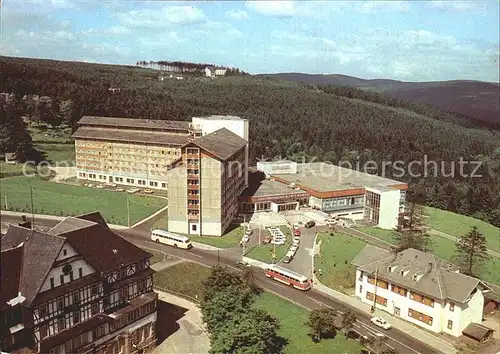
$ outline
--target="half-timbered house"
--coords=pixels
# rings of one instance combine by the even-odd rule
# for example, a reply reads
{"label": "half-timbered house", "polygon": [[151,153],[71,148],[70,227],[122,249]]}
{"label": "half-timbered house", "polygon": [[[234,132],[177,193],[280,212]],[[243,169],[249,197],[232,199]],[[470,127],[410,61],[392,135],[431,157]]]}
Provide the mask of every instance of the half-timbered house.
{"label": "half-timbered house", "polygon": [[157,296],[153,289],[153,273],[149,261],[151,254],[125,240],[109,229],[98,212],[77,217],[68,217],[46,233],[39,232],[18,226],[11,226],[2,238],[1,289],[1,351],[13,352],[20,349],[40,353],[141,353],[156,345],[156,322]]}

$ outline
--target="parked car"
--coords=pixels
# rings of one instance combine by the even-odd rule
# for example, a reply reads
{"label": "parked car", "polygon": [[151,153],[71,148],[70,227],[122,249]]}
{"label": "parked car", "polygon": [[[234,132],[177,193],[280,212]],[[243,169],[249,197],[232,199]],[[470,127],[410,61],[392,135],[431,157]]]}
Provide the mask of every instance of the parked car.
{"label": "parked car", "polygon": [[150,189],[147,189],[143,190],[143,193],[150,194],[154,193],[152,192],[154,191]]}
{"label": "parked car", "polygon": [[296,245],[300,244],[300,238],[298,237],[294,237],[293,242],[293,244],[298,244]]}
{"label": "parked car", "polygon": [[381,318],[377,317],[372,317],[370,320],[371,322],[377,326],[386,330],[390,329],[392,326],[385,320]]}
{"label": "parked car", "polygon": [[308,221],[305,225],[306,228],[311,228],[315,226],[315,223],[312,219],[311,221]]}
{"label": "parked car", "polygon": [[248,228],[247,230],[246,228],[245,234],[249,236],[253,233],[253,229]]}
{"label": "parked car", "polygon": [[294,254],[289,252],[288,252],[283,259],[283,262],[286,263],[290,263],[294,256]]}
{"label": "parked car", "polygon": [[335,219],[331,218],[326,218],[325,221],[326,224],[330,226],[331,225],[335,225],[336,223]]}
{"label": "parked car", "polygon": [[298,229],[299,227],[299,223],[294,223],[293,226],[294,229]]}
{"label": "parked car", "polygon": [[271,237],[267,236],[266,236],[263,241],[264,244],[269,244],[271,241]]}
{"label": "parked car", "polygon": [[235,264],[236,267],[241,268],[246,267],[250,267],[251,265],[241,260],[239,262],[238,260]]}
{"label": "parked car", "polygon": [[301,236],[301,233],[299,229],[295,229],[294,231],[294,235],[298,237]]}
{"label": "parked car", "polygon": [[297,251],[298,247],[298,245],[294,244],[290,247],[290,252],[296,253],[295,252]]}
{"label": "parked car", "polygon": [[242,241],[246,243],[249,242],[249,238],[250,239],[248,235],[244,235],[242,238]]}

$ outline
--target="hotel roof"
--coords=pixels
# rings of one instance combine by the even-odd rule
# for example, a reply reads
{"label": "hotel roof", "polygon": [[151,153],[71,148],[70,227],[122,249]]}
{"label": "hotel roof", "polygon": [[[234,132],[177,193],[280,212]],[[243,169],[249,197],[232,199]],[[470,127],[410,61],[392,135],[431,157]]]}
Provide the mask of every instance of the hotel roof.
{"label": "hotel roof", "polygon": [[248,143],[245,139],[225,128],[222,128],[218,130],[203,136],[192,141],[191,144],[194,144],[203,149],[213,154],[221,160],[226,160],[245,147]]}
{"label": "hotel roof", "polygon": [[368,187],[384,191],[393,189],[388,187],[400,185],[405,183],[394,180],[330,164],[319,162],[310,163],[297,164],[297,174],[273,174],[272,176],[285,181],[291,183],[320,192],[338,191],[343,190],[363,188]]}
{"label": "hotel roof", "polygon": [[148,119],[121,118],[113,117],[89,116],[83,116],[78,122],[79,125],[99,126],[106,127],[138,129],[157,130],[173,130],[188,131],[189,125],[189,121],[156,120]]}
{"label": "hotel roof", "polygon": [[307,197],[307,193],[304,191],[298,191],[288,187],[284,184],[280,182],[276,181],[271,181],[270,179],[266,179],[264,173],[260,171],[249,169],[249,186],[243,191],[242,196],[251,197],[277,196],[290,195],[299,193],[303,193]]}
{"label": "hotel roof", "polygon": [[172,145],[181,146],[185,144],[189,141],[188,135],[168,134],[168,133],[144,131],[145,132],[137,131],[130,131],[119,129],[109,129],[89,127],[82,126],[78,128],[72,135],[73,138],[89,139],[122,142],[131,142],[160,145]]}

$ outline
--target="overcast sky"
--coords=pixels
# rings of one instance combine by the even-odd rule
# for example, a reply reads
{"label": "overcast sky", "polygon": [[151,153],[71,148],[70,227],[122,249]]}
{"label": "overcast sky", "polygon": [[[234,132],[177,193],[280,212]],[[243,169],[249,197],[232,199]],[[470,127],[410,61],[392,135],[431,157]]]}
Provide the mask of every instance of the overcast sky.
{"label": "overcast sky", "polygon": [[235,2],[129,1],[45,0],[41,1],[3,0],[1,17],[2,35],[2,55],[123,64],[134,64],[139,60],[191,61],[238,67],[253,74],[279,72],[332,73],[368,78],[386,78],[410,81],[428,81],[466,79],[499,82],[499,1],[344,1],[277,1]]}

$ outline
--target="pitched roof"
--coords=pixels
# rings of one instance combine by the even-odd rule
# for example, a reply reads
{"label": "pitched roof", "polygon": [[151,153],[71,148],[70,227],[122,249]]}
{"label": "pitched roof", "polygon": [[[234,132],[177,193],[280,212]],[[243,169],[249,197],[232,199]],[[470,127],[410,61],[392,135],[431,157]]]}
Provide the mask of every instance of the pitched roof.
{"label": "pitched roof", "polygon": [[83,228],[92,226],[96,224],[95,222],[89,221],[74,217],[67,217],[56,225],[51,229],[47,231],[48,234],[53,235],[59,235],[65,233]]}
{"label": "pitched roof", "polygon": [[65,242],[64,238],[59,237],[39,232],[25,228],[11,225],[3,239],[2,243],[11,247],[18,246],[21,242],[23,245],[23,250],[22,271],[20,275],[19,291],[25,298],[23,304],[28,305],[33,301],[44,281],[62,247]]}
{"label": "pitched roof", "polygon": [[188,135],[172,134],[160,132],[142,131],[129,131],[121,129],[106,129],[82,126],[78,128],[72,135],[73,138],[92,139],[110,141],[124,141],[163,145],[182,145],[189,141]]}
{"label": "pitched roof", "polygon": [[484,286],[480,280],[460,273],[455,266],[437,257],[431,253],[424,252],[411,248],[395,254],[371,245],[368,245],[353,259],[352,264],[356,266],[361,270],[368,273],[375,274],[378,270],[378,276],[383,279],[390,281],[436,299],[451,299],[458,302],[465,302],[467,298],[471,293],[480,283]]}
{"label": "pitched roof", "polygon": [[94,223],[93,225],[59,234],[61,236],[66,238],[69,244],[75,248],[97,271],[104,273],[117,269],[123,266],[151,256],[151,254],[129,242],[113,232],[108,228]]}
{"label": "pitched roof", "polygon": [[[194,144],[203,149],[213,154],[221,160],[226,160],[245,147],[248,143],[247,141],[226,128],[222,128],[218,130],[196,139],[188,144]],[[187,144],[183,146],[189,145]]]}
{"label": "pitched roof", "polygon": [[106,227],[107,228],[109,228],[106,222],[102,216],[99,211],[93,211],[95,212],[91,212],[84,214],[79,215],[74,218],[90,221],[99,224]]}
{"label": "pitched roof", "polygon": [[23,251],[23,247],[21,246],[6,250],[1,252],[0,273],[1,286],[0,289],[0,311],[9,306],[6,303],[18,295],[22,267]]}
{"label": "pitched roof", "polygon": [[[65,242],[69,244],[89,262],[98,272],[105,273],[119,268],[123,266],[151,256],[151,254],[127,241],[113,232],[105,225],[79,218],[68,217],[46,233],[39,232],[25,228],[11,225],[2,239],[2,302],[4,298],[3,288],[4,282],[4,276],[15,279],[16,273],[10,269],[21,269],[17,289],[25,299],[23,304],[28,306],[33,302]],[[19,248],[23,250],[21,263],[16,263],[15,251]],[[82,217],[99,220],[103,216],[93,213]],[[5,297],[9,297],[14,291],[15,286],[6,290]],[[9,271],[4,273],[4,267],[8,267]],[[6,260],[3,255],[7,254]]]}
{"label": "pitched roof", "polygon": [[113,117],[91,116],[83,116],[78,122],[79,125],[101,126],[121,128],[139,128],[151,130],[183,130],[187,131],[189,127],[189,121],[158,120],[148,119],[125,118]]}

